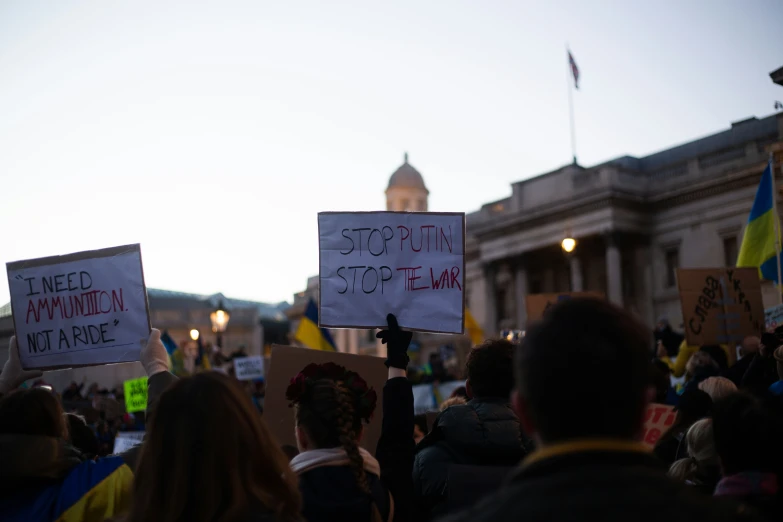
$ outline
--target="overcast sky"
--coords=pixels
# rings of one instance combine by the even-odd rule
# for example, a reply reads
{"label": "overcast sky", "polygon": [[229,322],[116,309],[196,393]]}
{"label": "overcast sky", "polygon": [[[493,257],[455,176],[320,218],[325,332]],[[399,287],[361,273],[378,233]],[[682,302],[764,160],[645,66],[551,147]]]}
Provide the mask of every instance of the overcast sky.
{"label": "overcast sky", "polygon": [[[101,2],[5,0],[0,7],[0,262],[140,242],[148,286],[269,301],[290,300],[318,270],[316,212],[324,210],[376,210],[385,208],[384,188],[407,150],[430,190],[431,211],[470,211],[510,193],[510,184],[571,162],[568,119],[566,42],[570,45],[581,72],[580,90],[574,94],[579,162],[587,166],[625,154],[643,155],[725,129],[735,120],[772,114],[775,99],[783,101],[783,88],[773,84],[767,74],[783,64],[783,3],[778,0],[557,1],[543,2],[472,0],[372,2],[346,1]],[[1,284],[0,304],[8,302],[8,288]]]}

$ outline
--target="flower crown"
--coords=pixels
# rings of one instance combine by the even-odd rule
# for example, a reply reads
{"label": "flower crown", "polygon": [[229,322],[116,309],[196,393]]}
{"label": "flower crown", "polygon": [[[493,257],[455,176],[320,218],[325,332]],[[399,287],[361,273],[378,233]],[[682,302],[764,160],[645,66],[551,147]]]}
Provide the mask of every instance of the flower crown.
{"label": "flower crown", "polygon": [[286,399],[290,401],[289,408],[301,402],[317,380],[328,379],[336,382],[340,382],[353,393],[357,400],[355,407],[359,416],[365,423],[369,423],[376,407],[377,395],[373,388],[369,388],[366,382],[358,373],[348,370],[344,367],[330,362],[321,365],[313,363],[306,366],[302,371],[292,378],[286,392]]}

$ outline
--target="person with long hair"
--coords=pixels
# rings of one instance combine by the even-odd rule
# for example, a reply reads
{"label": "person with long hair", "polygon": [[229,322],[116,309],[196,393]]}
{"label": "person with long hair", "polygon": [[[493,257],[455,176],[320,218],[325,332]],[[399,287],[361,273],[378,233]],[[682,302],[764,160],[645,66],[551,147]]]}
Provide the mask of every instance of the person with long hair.
{"label": "person with long hair", "polygon": [[712,419],[706,418],[698,421],[689,428],[685,438],[689,457],[678,460],[670,467],[669,476],[680,482],[688,485],[708,495],[712,494],[721,476],[719,460],[714,440]]}
{"label": "person with long hair", "polygon": [[239,385],[226,376],[217,372],[205,372],[179,380],[161,396],[157,407],[149,421],[147,436],[137,469],[133,491],[133,505],[127,522],[291,522],[299,520],[300,497],[295,476],[290,469],[285,455],[274,440],[265,423]]}

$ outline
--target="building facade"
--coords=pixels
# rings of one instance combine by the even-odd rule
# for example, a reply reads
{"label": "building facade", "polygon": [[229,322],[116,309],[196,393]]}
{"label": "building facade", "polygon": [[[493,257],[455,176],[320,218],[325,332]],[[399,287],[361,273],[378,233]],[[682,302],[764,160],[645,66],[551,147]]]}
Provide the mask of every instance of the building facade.
{"label": "building facade", "polygon": [[[573,164],[511,185],[511,196],[485,205],[467,217],[466,282],[468,305],[488,336],[505,328],[526,328],[525,298],[527,294],[576,291],[603,291],[608,299],[634,312],[652,327],[659,317],[665,316],[676,326],[682,322],[676,278],[676,268],[734,266],[755,192],[771,151],[783,144],[783,113],[759,119],[753,118],[734,123],[728,130],[644,157],[625,156],[588,168]],[[763,288],[766,307],[777,303],[773,285],[764,283]],[[559,245],[566,236],[577,240],[576,249],[567,256]],[[780,163],[778,159],[775,176],[779,187]]]}

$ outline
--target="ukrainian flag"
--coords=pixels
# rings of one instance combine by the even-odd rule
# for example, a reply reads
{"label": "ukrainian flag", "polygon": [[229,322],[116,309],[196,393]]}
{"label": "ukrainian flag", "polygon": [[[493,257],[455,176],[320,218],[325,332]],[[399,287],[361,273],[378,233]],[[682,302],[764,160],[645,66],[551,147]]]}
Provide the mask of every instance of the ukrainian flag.
{"label": "ukrainian flag", "polygon": [[772,162],[770,161],[763,173],[748,220],[737,262],[737,267],[759,267],[760,278],[773,281],[778,284],[777,249],[780,244],[780,225],[775,207],[774,181],[772,171]]}
{"label": "ukrainian flag", "polygon": [[480,345],[484,340],[484,334],[483,330],[479,325],[468,309],[466,307],[465,312],[465,326],[467,333],[471,340],[472,345],[475,346]]}
{"label": "ukrainian flag", "polygon": [[310,298],[304,315],[300,321],[299,326],[295,334],[295,339],[307,347],[314,349],[328,351],[336,351],[336,346],[328,330],[318,327],[318,309],[313,299]]}

